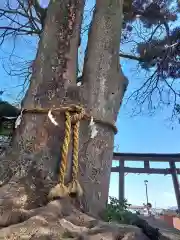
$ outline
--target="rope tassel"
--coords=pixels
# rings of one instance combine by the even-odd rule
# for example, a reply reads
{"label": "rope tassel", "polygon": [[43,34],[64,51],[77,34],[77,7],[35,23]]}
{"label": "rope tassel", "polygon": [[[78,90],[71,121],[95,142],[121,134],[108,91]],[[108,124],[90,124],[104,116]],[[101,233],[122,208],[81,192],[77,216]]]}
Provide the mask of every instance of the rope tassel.
{"label": "rope tassel", "polygon": [[67,166],[67,160],[69,147],[71,134],[71,117],[69,112],[67,110],[65,113],[66,120],[65,123],[65,135],[64,142],[62,148],[62,153],[60,169],[59,184],[58,184],[53,188],[50,191],[48,197],[51,200],[55,198],[62,198],[67,196],[68,194],[68,189],[65,185],[64,183],[65,179],[66,170]]}
{"label": "rope tassel", "polygon": [[78,196],[78,197],[82,196],[83,192],[83,191],[78,181],[78,167],[79,169],[78,162],[78,158],[79,140],[79,132],[80,120],[74,124],[73,127],[73,155],[72,176],[72,180],[68,185],[68,189],[70,194],[74,195],[74,194]]}
{"label": "rope tassel", "polygon": [[78,197],[81,197],[83,195],[83,191],[81,186],[78,180],[76,179],[73,180],[73,181],[69,183],[68,188],[69,194],[71,194],[73,196],[74,195]]}
{"label": "rope tassel", "polygon": [[50,190],[48,197],[49,200],[52,200],[58,198],[63,198],[67,196],[68,194],[68,190],[66,186],[64,184],[60,183],[58,184]]}
{"label": "rope tassel", "polygon": [[[71,194],[77,196],[82,196],[83,192],[81,187],[78,181],[78,167],[79,169],[78,160],[79,140],[79,132],[80,120],[84,118],[85,113],[84,109],[80,108],[79,108],[75,110],[79,112],[71,116],[69,111],[67,110],[65,113],[66,118],[65,125],[65,135],[64,142],[62,148],[62,153],[60,169],[59,184],[57,184],[54,188],[53,187],[49,193],[48,198],[51,200],[55,198],[61,198],[65,197],[69,194]],[[67,167],[67,163],[68,153],[71,136],[71,125],[73,122],[73,153],[72,174],[72,180],[68,185],[66,188],[65,184],[65,176]]]}

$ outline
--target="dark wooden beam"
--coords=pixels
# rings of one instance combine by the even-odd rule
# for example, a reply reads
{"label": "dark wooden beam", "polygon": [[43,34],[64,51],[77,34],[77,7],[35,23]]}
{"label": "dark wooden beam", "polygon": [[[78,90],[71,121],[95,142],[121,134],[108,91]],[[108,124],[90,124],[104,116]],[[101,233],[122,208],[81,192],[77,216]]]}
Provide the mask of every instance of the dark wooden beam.
{"label": "dark wooden beam", "polygon": [[119,161],[123,160],[130,161],[150,161],[163,162],[167,162],[171,161],[180,162],[180,155],[179,153],[175,154],[165,154],[147,153],[119,153],[115,152],[113,155],[113,160],[117,160]]}
{"label": "dark wooden beam", "polygon": [[148,161],[144,161],[144,168],[148,170],[150,167],[150,162]]}
{"label": "dark wooden beam", "polygon": [[[148,170],[144,168],[136,168],[128,167],[124,167],[124,172],[127,173],[144,174],[164,174],[162,175],[172,174],[172,170],[168,168],[169,169],[165,169],[149,168]],[[118,172],[120,171],[119,167],[112,167],[111,170],[111,172]],[[180,169],[176,169],[177,174],[180,174]]]}
{"label": "dark wooden beam", "polygon": [[180,214],[180,187],[178,178],[177,173],[178,168],[177,170],[176,167],[175,162],[169,162],[170,168],[171,168],[172,176],[172,177],[174,188],[175,193],[177,202],[178,210]]}

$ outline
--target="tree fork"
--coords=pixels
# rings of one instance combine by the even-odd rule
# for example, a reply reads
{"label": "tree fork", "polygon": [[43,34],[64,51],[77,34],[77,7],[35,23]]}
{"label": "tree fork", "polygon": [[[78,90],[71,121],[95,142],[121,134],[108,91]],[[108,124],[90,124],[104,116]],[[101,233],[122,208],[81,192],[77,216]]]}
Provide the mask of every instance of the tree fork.
{"label": "tree fork", "polygon": [[[73,0],[59,1],[57,0],[49,6],[44,29],[40,42],[31,83],[23,102],[23,108],[32,108],[36,107],[47,108],[53,108],[65,104],[82,104],[85,108],[87,112],[97,119],[103,119],[107,122],[112,122],[116,121],[119,110],[127,83],[127,79],[122,72],[119,63],[119,49],[121,29],[123,1],[117,0],[113,1],[109,0],[97,0],[90,31],[83,73],[82,84],[79,88],[76,84],[77,53],[84,1]],[[12,213],[7,211],[8,208],[18,209],[21,214],[22,209],[31,209],[47,204],[47,194],[50,188],[57,183],[57,165],[59,161],[60,152],[64,138],[64,116],[61,114],[55,118],[59,125],[55,127],[45,114],[30,114],[26,113],[23,117],[20,126],[17,130],[14,138],[12,148],[18,155],[17,159],[9,163],[14,174],[10,182],[1,189],[0,194],[2,213],[0,220],[0,225],[4,218],[6,219],[4,214]],[[78,203],[82,210],[96,216],[104,209],[107,201],[111,168],[114,138],[114,133],[109,126],[99,123],[94,123],[98,133],[92,137],[92,131],[88,121],[81,121],[79,137],[80,139],[79,148],[79,180],[84,192],[82,198],[78,199]],[[71,150],[69,154],[68,168],[66,180],[69,181],[69,176],[71,164]],[[24,218],[20,215],[22,217],[13,220],[9,217],[5,225],[7,226]]]}

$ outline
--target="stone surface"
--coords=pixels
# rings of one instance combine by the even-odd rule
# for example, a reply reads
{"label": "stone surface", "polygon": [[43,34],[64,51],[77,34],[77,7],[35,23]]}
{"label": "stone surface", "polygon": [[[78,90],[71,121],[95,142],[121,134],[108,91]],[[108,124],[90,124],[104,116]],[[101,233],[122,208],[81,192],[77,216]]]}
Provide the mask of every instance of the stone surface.
{"label": "stone surface", "polygon": [[127,225],[111,223],[105,223],[99,222],[99,224],[91,229],[86,228],[88,227],[83,227],[77,226],[73,224],[65,219],[61,219],[60,221],[61,227],[63,227],[67,232],[71,234],[71,237],[80,237],[80,239],[87,240],[120,240],[118,239],[127,240],[148,240],[148,239],[142,232],[138,227]]}

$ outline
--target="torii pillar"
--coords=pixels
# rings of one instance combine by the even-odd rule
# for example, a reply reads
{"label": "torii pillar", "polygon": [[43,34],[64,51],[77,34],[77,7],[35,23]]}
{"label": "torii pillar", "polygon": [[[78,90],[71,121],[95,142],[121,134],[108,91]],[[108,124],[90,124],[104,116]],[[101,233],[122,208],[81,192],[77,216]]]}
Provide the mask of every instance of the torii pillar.
{"label": "torii pillar", "polygon": [[175,162],[174,161],[170,161],[169,163],[171,170],[172,177],[175,193],[177,202],[178,210],[179,215],[180,213],[180,187],[177,173],[176,168]]}
{"label": "torii pillar", "polygon": [[120,164],[119,169],[119,201],[123,202],[124,198],[125,180],[124,164],[124,160],[120,160],[119,163]]}

